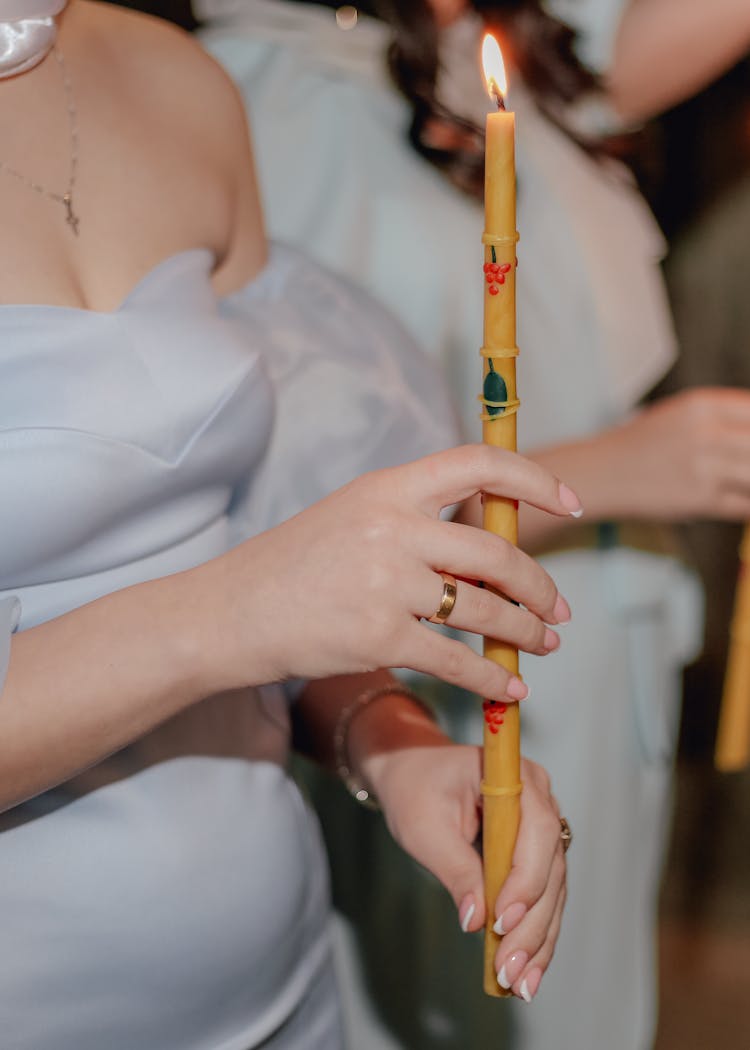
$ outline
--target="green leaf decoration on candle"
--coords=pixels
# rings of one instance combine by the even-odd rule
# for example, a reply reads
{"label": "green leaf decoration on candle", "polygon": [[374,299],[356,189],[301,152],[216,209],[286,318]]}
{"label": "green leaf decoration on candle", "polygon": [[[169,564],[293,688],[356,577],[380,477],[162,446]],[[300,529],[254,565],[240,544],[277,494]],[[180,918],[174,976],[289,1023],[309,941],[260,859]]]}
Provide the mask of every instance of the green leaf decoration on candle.
{"label": "green leaf decoration on candle", "polygon": [[507,387],[505,381],[501,375],[495,371],[492,359],[488,359],[489,370],[485,377],[483,387],[483,397],[486,404],[487,413],[491,416],[495,416],[504,413],[505,408],[492,403],[507,402],[508,398]]}

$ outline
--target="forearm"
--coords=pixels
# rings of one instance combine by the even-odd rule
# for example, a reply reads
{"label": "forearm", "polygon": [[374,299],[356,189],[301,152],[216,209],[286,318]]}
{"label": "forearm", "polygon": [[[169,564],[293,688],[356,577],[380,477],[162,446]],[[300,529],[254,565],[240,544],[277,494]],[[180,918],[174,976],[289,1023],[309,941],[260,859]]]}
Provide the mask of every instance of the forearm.
{"label": "forearm", "polygon": [[643,464],[639,467],[639,457],[628,440],[626,427],[617,427],[586,439],[531,452],[528,457],[568,481],[578,494],[584,509],[582,518],[555,519],[528,506],[521,506],[519,512],[519,532],[523,548],[532,553],[542,552],[562,534],[573,534],[577,528],[601,522],[658,517],[656,506],[648,508],[643,489]]}
{"label": "forearm", "polygon": [[65,780],[127,744],[211,691],[202,652],[200,599],[188,573],[122,590],[13,637],[7,678],[0,699],[0,808],[6,808]]}
{"label": "forearm", "polygon": [[628,122],[648,119],[695,94],[741,59],[750,47],[750,5],[744,0],[632,0],[623,15],[616,39],[611,67],[607,76],[607,85],[614,108]]}

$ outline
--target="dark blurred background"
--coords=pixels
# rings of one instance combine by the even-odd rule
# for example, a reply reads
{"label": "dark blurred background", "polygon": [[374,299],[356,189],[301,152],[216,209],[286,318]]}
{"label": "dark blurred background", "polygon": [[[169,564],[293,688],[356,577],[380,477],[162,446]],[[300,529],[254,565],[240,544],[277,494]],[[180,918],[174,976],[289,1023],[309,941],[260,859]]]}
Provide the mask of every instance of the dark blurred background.
{"label": "dark blurred background", "polygon": [[[703,655],[686,673],[672,840],[662,897],[662,998],[659,1049],[745,1050],[750,1044],[750,782],[749,773],[719,774],[713,769],[712,754],[727,652],[741,528],[731,525],[700,523],[682,529],[687,550],[703,579],[706,596],[706,629]],[[670,391],[709,383],[750,387],[750,62],[745,61],[701,95],[667,114],[654,128],[654,145],[642,185],[671,244],[665,270],[681,345],[681,358],[663,385]]]}

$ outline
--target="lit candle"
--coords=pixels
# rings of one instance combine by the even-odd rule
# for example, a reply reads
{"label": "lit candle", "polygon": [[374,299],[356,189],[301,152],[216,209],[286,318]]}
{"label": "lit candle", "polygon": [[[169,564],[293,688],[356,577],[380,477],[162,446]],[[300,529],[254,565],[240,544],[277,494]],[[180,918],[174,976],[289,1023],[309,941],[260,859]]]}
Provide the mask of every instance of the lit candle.
{"label": "lit candle", "polygon": [[[505,110],[506,78],[500,49],[493,36],[485,35],[481,56],[488,90],[499,110],[487,116],[485,164],[484,309],[482,421],[484,443],[510,450],[516,450],[516,414],[519,404],[516,393],[516,310],[515,306],[516,240],[515,114]],[[493,961],[501,938],[493,932],[495,901],[510,870],[520,815],[520,733],[518,704],[484,700],[483,852],[486,908],[484,991],[493,996],[509,995],[498,985]],[[518,535],[518,509],[516,501],[486,495],[484,503],[484,528],[517,544]],[[485,639],[484,654],[514,673],[518,673],[518,650],[491,639]]]}

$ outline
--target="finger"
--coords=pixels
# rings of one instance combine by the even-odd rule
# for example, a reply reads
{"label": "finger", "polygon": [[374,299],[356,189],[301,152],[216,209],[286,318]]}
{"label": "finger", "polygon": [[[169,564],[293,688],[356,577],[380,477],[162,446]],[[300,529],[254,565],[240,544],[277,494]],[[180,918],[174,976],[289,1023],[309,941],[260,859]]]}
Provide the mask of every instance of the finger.
{"label": "finger", "polygon": [[523,975],[546,943],[565,884],[565,863],[560,848],[550,871],[550,877],[543,893],[537,902],[526,914],[516,928],[504,936],[495,957],[495,964],[500,985],[505,988],[513,987],[518,988]]}
{"label": "finger", "polygon": [[[541,949],[545,942],[554,916],[560,894],[564,891],[566,880],[566,866],[562,849],[559,848],[550,868],[548,880],[543,892],[533,906],[529,908],[523,918],[512,931],[504,935],[498,953],[498,964],[515,952],[521,950],[527,954],[528,959],[532,959]],[[512,979],[517,980],[520,971]]]}
{"label": "finger", "polygon": [[567,893],[566,883],[564,881],[559,890],[552,917],[547,928],[546,935],[540,948],[530,959],[521,978],[527,975],[534,968],[538,966],[544,973],[552,960],[561,929]]}
{"label": "finger", "polygon": [[418,540],[421,554],[435,571],[448,571],[458,577],[482,581],[523,605],[548,623],[567,622],[570,618],[570,610],[567,603],[560,596],[553,579],[537,561],[505,539],[483,530],[452,522],[428,522],[425,530],[419,530]]}
{"label": "finger", "polygon": [[466,644],[414,621],[412,626],[403,633],[401,640],[401,666],[436,677],[447,683],[489,699],[505,699],[513,701],[524,699],[528,696],[528,688],[519,677],[513,675],[500,665],[476,653]]}
{"label": "finger", "polygon": [[695,398],[702,400],[710,412],[715,413],[724,422],[741,428],[750,426],[750,395],[749,391],[726,387],[724,388],[706,388],[695,390],[691,392]]}
{"label": "finger", "polygon": [[560,637],[532,613],[509,602],[486,588],[481,588],[464,581],[458,581],[456,585],[456,603],[444,622],[453,628],[497,639],[530,653],[545,655],[556,650],[560,643]]}
{"label": "finger", "polygon": [[[439,836],[431,835],[417,852],[420,862],[434,874],[450,894],[457,908],[459,921],[465,932],[473,932],[483,927],[485,920],[485,909],[481,858],[468,839],[462,836],[459,829],[444,828]],[[474,834],[468,837],[473,840],[479,825],[479,817]]]}
{"label": "finger", "polygon": [[564,887],[558,901],[547,939],[541,950],[530,960],[513,990],[521,998],[530,1003],[538,992],[541,981],[552,959],[560,932],[566,895]]}
{"label": "finger", "polygon": [[513,452],[481,444],[463,446],[436,454],[395,469],[404,487],[404,498],[414,501],[433,517],[444,508],[464,500],[480,492],[525,502],[559,516],[580,515],[581,506],[576,496],[544,467]]}
{"label": "finger", "polygon": [[709,512],[703,513],[700,517],[728,521],[750,521],[750,495],[744,491],[731,490],[722,492]]}
{"label": "finger", "polygon": [[549,803],[544,804],[525,783],[521,798],[522,817],[511,870],[497,899],[495,910],[496,917],[503,920],[503,927],[507,932],[509,925],[506,913],[513,906],[520,905],[527,912],[535,905],[545,891],[549,881],[552,866],[560,847],[560,823]]}

